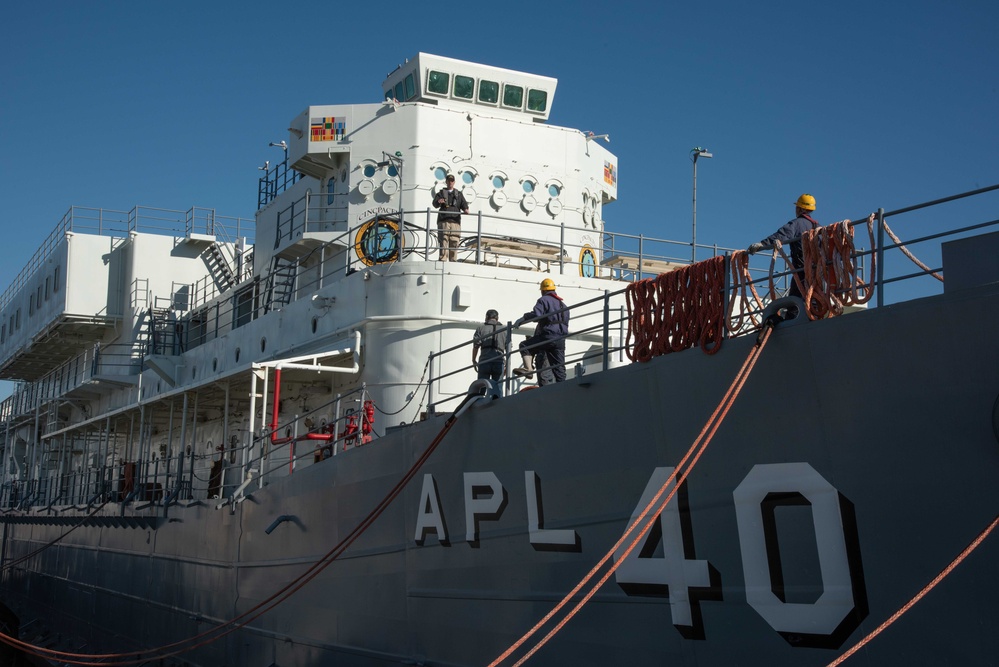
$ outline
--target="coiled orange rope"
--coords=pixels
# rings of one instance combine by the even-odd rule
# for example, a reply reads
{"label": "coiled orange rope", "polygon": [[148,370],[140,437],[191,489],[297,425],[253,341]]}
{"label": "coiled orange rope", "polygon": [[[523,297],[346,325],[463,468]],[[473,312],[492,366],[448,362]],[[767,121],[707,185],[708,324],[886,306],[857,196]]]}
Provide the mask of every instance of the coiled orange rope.
{"label": "coiled orange rope", "polygon": [[[629,285],[624,292],[629,313],[625,349],[630,360],[645,362],[654,357],[699,346],[710,355],[720,350],[725,328],[732,334],[744,333],[759,326],[758,314],[765,305],[750,276],[748,252],[738,251],[730,255],[731,297],[725,291],[725,257],[720,256]],[[798,271],[792,274],[805,301],[808,317],[813,320],[841,314],[845,306],[865,304],[873,295],[873,281],[865,281],[855,260],[854,227],[848,219],[808,231],[802,236],[802,248],[805,267],[803,276]],[[789,268],[793,264],[779,241],[774,243],[769,273],[769,300],[777,298],[774,276],[778,255]],[[873,213],[866,222],[872,248],[874,246]],[[877,260],[872,253],[870,273],[875,274]]]}
{"label": "coiled orange rope", "polygon": [[699,346],[708,354],[718,352],[723,338],[725,257],[720,256],[633,283],[625,291],[629,315],[625,350],[631,361],[648,361],[653,357]]}
{"label": "coiled orange rope", "polygon": [[[866,282],[859,276],[859,268],[855,262],[854,228],[849,219],[807,231],[802,237],[805,290],[796,272],[794,278],[805,297],[806,308],[809,318],[813,320],[842,313],[845,306],[864,304],[873,296],[873,281]],[[872,248],[874,244],[873,231],[874,216],[872,213],[867,222]],[[872,276],[876,269],[876,257],[872,254],[871,270]]]}

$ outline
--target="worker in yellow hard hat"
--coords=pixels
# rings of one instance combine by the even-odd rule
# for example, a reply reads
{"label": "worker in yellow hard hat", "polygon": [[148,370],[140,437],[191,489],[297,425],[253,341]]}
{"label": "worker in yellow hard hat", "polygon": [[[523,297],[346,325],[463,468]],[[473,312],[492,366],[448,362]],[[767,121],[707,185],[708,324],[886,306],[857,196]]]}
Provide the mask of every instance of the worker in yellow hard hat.
{"label": "worker in yellow hard hat", "polygon": [[523,360],[522,366],[514,369],[515,375],[532,378],[535,371],[534,358],[538,359],[539,386],[549,384],[548,374],[544,372],[548,367],[554,376],[554,382],[562,382],[566,380],[565,363],[565,339],[568,334],[569,310],[563,299],[556,292],[556,285],[552,279],[546,278],[540,282],[541,297],[537,301],[533,310],[526,313],[514,323],[514,327],[519,327],[527,320],[536,321],[535,332],[518,346]]}
{"label": "worker in yellow hard hat", "polygon": [[[795,204],[796,217],[785,224],[773,234],[759,242],[751,244],[747,249],[750,254],[766,249],[773,248],[774,242],[779,240],[784,245],[790,244],[790,254],[793,267],[796,274],[803,283],[803,270],[804,264],[801,237],[807,231],[820,226],[810,214],[816,210],[816,201],[813,195],[805,193],[799,196]],[[798,281],[792,279],[789,296],[803,297],[798,285]]]}

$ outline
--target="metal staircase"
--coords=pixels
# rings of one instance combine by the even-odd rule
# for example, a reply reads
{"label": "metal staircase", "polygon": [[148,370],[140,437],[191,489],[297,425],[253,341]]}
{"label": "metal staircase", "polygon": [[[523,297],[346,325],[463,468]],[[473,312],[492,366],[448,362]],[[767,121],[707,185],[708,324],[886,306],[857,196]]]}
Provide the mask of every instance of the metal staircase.
{"label": "metal staircase", "polygon": [[230,263],[225,256],[218,242],[214,242],[208,248],[205,254],[205,261],[220,293],[224,292],[232,288],[236,281],[236,277]]}
{"label": "metal staircase", "polygon": [[150,307],[147,313],[146,327],[144,327],[144,340],[146,355],[172,355],[177,353],[176,346],[176,332],[170,309]]}
{"label": "metal staircase", "polygon": [[297,263],[275,256],[272,261],[272,266],[266,280],[266,300],[264,312],[279,309],[284,305],[290,303],[295,291],[297,275]]}

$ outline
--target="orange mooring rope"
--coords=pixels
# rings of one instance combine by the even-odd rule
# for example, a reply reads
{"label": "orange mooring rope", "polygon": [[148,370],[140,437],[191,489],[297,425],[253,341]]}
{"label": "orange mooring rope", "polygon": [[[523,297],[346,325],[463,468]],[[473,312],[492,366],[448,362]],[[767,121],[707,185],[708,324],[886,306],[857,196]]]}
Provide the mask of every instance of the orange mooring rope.
{"label": "orange mooring rope", "polygon": [[30,644],[0,632],[0,642],[42,658],[72,665],[103,665],[109,667],[120,667],[145,664],[153,660],[176,656],[215,642],[252,622],[290,597],[317,576],[345,552],[374,522],[401,493],[436,449],[455,423],[458,414],[467,402],[476,396],[467,396],[456,411],[449,417],[439,433],[398,482],[364,519],[333,548],[296,578],[272,595],[236,617],[198,634],[167,645],[136,651],[101,654],[85,654],[60,651]]}
{"label": "orange mooring rope", "polygon": [[934,272],[925,264],[913,255],[894,232],[889,227],[885,219],[880,222],[885,231],[903,253],[918,266],[940,281],[944,283],[944,277],[938,273]]}
{"label": "orange mooring rope", "polygon": [[946,567],[928,584],[922,589],[908,602],[874,630],[847,651],[832,662],[826,667],[836,667],[850,657],[884,630],[892,624],[918,602],[931,590],[946,577],[968,556],[978,547],[999,524],[999,516],[996,516],[990,524]]}
{"label": "orange mooring rope", "polygon": [[577,595],[613,557],[619,548],[628,543],[621,555],[592,587],[556,625],[523,656],[512,667],[520,667],[547,643],[593,596],[614,573],[650,531],[654,523],[693,469],[723,421],[760,356],[772,332],[772,328],[767,326],[759,342],[747,357],[732,383],[697,437],[674,470],[650,501],[618,540],[579,583],[539,622],[491,663],[488,667],[497,667],[536,633]]}

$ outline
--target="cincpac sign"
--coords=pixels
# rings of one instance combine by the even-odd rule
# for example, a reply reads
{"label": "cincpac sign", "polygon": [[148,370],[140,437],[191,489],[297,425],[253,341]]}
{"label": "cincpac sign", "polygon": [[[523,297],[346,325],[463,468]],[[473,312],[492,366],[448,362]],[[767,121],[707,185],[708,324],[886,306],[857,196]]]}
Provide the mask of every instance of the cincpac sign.
{"label": "cincpac sign", "polygon": [[[867,615],[866,593],[851,503],[806,462],[755,465],[733,491],[745,588],[746,602],[777,632],[795,646],[838,648]],[[673,623],[685,638],[704,638],[704,629],[697,609],[698,599],[720,599],[721,575],[708,560],[695,559],[688,515],[682,487],[659,516],[659,526],[644,539],[658,541],[661,533],[661,552],[652,557],[637,547],[623,560],[615,574],[616,582],[627,595],[651,595],[669,598]],[[813,602],[791,602],[784,599],[782,566],[777,541],[775,509],[795,505],[810,505],[823,592]],[[493,472],[467,472],[463,474],[466,542],[477,546],[480,522],[499,520],[508,502],[507,491]],[[550,530],[543,527],[541,483],[536,471],[525,471],[529,540],[536,550],[582,551],[580,536],[572,529]],[[442,545],[450,544],[437,484],[433,474],[425,474],[413,540],[421,547],[432,533]],[[631,517],[636,520],[673,472],[673,467],[655,468]],[[626,548],[622,546],[614,556],[618,562]]]}

